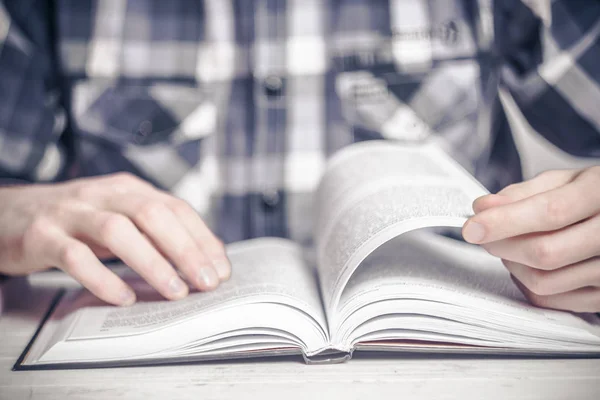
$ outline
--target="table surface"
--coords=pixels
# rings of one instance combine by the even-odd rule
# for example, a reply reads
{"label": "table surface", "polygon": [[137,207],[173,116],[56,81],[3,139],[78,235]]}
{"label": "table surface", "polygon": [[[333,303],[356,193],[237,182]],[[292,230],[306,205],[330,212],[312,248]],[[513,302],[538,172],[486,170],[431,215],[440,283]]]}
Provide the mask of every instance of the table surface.
{"label": "table surface", "polygon": [[0,318],[0,399],[55,399],[69,397],[80,399],[112,399],[122,395],[126,398],[148,398],[221,399],[248,397],[266,399],[306,399],[307,395],[318,393],[319,398],[363,399],[373,397],[440,399],[454,398],[471,399],[600,399],[600,359],[543,359],[423,356],[362,356],[344,364],[330,365],[306,365],[298,358],[193,364],[170,366],[80,370],[36,371],[10,371],[13,365],[32,336],[56,291],[55,283],[46,285],[17,278],[4,284],[4,310]]}

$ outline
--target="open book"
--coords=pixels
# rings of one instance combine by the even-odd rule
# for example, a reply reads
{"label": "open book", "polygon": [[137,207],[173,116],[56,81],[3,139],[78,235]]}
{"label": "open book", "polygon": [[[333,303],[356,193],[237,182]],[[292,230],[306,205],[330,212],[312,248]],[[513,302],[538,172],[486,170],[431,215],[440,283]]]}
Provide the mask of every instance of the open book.
{"label": "open book", "polygon": [[302,354],[307,362],[331,362],[349,359],[355,350],[600,356],[600,318],[593,314],[579,315],[529,306],[499,261],[476,247],[437,234],[426,227],[461,227],[470,213],[472,201],[487,191],[436,145],[401,146],[385,142],[366,142],[345,148],[331,160],[315,195],[315,245],[307,250],[286,239],[262,238],[228,245],[228,253],[233,266],[233,277],[214,292],[193,293],[181,301],[163,301],[144,282],[132,283],[141,301],[128,308],[107,307],[86,291],[67,292],[59,299],[15,368],[60,368],[151,364],[272,355]]}

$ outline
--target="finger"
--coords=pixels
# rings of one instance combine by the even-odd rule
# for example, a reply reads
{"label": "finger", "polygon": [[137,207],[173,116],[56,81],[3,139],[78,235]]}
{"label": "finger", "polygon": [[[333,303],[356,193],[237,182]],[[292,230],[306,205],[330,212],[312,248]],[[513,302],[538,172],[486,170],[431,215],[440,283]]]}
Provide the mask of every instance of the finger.
{"label": "finger", "polygon": [[490,208],[506,205],[532,196],[541,193],[560,187],[572,181],[582,170],[578,169],[576,170],[556,170],[546,171],[529,180],[507,186],[496,194],[491,194],[480,197],[474,201],[473,206],[474,213],[478,213]]}
{"label": "finger", "polygon": [[123,214],[131,219],[141,231],[145,233],[160,250],[164,254],[169,258],[194,286],[201,290],[211,290],[217,287],[219,283],[219,277],[211,261],[192,238],[173,213],[163,202],[138,196],[114,196],[110,206],[113,211]]}
{"label": "finger", "polygon": [[503,260],[504,264],[510,273],[515,277],[533,293],[537,295],[545,296],[568,292],[584,287],[591,286],[596,286],[600,287],[600,260],[596,257],[552,271],[547,271],[541,270],[508,260]]}
{"label": "finger", "polygon": [[555,230],[580,221],[600,212],[600,190],[589,190],[600,182],[597,176],[582,173],[572,182],[566,185],[510,204],[489,209],[475,215],[466,222],[463,228],[463,237],[469,242],[478,244],[491,242],[532,232],[542,232]]}
{"label": "finger", "polygon": [[226,254],[224,245],[212,232],[200,217],[196,211],[186,202],[182,200],[161,192],[157,192],[159,197],[171,210],[195,242],[211,261],[221,281],[229,279],[231,275],[231,264]]}
{"label": "finger", "polygon": [[554,232],[530,234],[489,243],[483,244],[483,248],[495,256],[543,270],[552,270],[583,261],[596,256],[600,254],[600,243],[597,238],[600,231],[600,215],[582,222]]}
{"label": "finger", "polygon": [[573,169],[569,170],[557,170],[545,171],[539,174],[535,177],[529,180],[510,185],[501,190],[496,194],[509,198],[514,201],[520,200],[561,187],[572,181],[582,170],[580,169]]}
{"label": "finger", "polygon": [[116,257],[111,251],[107,249],[103,246],[93,243],[92,241],[86,240],[88,238],[75,238],[83,242],[89,247],[96,257],[100,259],[100,260],[107,259],[115,258]]}
{"label": "finger", "polygon": [[155,288],[166,298],[174,300],[184,298],[188,293],[188,287],[181,279],[173,268],[167,261],[138,230],[131,220],[122,215],[104,211],[96,211],[77,216],[72,223],[70,229],[90,237],[108,249],[130,267],[136,271],[151,285]]}
{"label": "finger", "polygon": [[506,205],[515,201],[509,197],[496,194],[490,194],[477,198],[473,203],[473,209],[475,213],[479,213],[490,208]]}
{"label": "finger", "polygon": [[537,306],[545,308],[570,311],[583,313],[586,312],[600,312],[600,288],[596,287],[585,287],[569,292],[545,296],[536,294],[532,292],[513,276],[513,280],[516,285],[523,293],[531,303]]}
{"label": "finger", "polygon": [[92,293],[102,300],[112,304],[124,306],[133,304],[136,300],[135,293],[127,284],[111,271],[105,267],[85,244],[69,236],[64,231],[58,229],[47,230],[41,233],[37,246],[40,258],[45,258],[47,264],[61,269],[78,281]]}

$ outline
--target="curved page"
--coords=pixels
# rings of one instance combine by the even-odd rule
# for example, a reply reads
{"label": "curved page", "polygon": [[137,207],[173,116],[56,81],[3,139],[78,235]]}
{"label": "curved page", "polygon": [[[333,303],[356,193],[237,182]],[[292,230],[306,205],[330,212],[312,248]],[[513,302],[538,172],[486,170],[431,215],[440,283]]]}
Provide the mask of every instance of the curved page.
{"label": "curved page", "polygon": [[472,212],[471,205],[477,197],[487,194],[486,190],[467,172],[435,144],[416,145],[410,146],[392,144],[388,142],[366,142],[351,146],[339,153],[330,163],[317,193],[317,213],[315,235],[321,288],[330,324],[335,325],[335,310],[343,288],[358,265],[373,251],[387,241],[404,233],[419,228],[437,226],[460,227]]}

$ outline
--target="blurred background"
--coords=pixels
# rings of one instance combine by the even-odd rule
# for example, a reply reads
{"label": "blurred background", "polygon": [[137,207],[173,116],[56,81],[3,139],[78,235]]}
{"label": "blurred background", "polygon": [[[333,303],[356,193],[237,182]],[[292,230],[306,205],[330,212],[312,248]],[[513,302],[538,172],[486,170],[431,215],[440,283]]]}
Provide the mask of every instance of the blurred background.
{"label": "blurred background", "polygon": [[509,94],[505,91],[501,91],[500,94],[502,102],[507,112],[514,134],[516,143],[520,153],[522,162],[522,166],[525,180],[530,178],[545,170],[554,169],[579,168],[594,165],[600,165],[600,159],[596,158],[587,159],[574,157],[564,152],[553,145],[534,130],[527,122]]}

